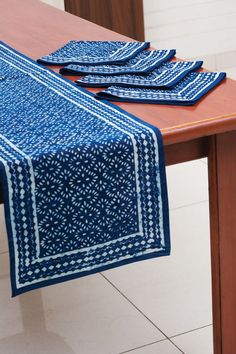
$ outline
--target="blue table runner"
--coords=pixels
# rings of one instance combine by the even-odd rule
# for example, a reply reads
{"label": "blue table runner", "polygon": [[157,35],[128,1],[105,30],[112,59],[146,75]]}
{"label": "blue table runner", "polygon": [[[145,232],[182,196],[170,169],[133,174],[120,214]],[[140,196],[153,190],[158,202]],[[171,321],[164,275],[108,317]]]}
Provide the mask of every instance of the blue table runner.
{"label": "blue table runner", "polygon": [[10,254],[12,292],[14,296],[29,290],[64,281],[136,261],[169,254],[170,250],[167,194],[162,139],[159,130],[109,103],[96,100],[93,95],[5,45],[0,43],[0,150],[0,164],[3,184],[5,211]]}

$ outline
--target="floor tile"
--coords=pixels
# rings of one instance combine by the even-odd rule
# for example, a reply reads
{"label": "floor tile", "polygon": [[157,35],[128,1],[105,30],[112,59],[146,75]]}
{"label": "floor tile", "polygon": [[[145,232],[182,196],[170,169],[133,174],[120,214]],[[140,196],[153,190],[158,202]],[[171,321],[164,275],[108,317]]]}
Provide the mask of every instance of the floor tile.
{"label": "floor tile", "polygon": [[[80,280],[77,287],[71,284],[71,291],[68,287],[68,283],[60,285],[60,296],[55,299],[55,293],[49,288],[44,290],[43,299],[46,316],[46,327],[53,332],[66,336],[68,342],[74,348],[80,348],[81,353],[91,354],[96,353],[117,353],[137,346],[137,342],[142,342],[149,343],[154,338],[158,340],[163,338],[163,335],[158,331],[141,315],[113,288],[103,278],[96,276]],[[65,297],[68,298],[65,304]]]}
{"label": "floor tile", "polygon": [[99,274],[91,276],[30,292],[12,299],[10,289],[8,258],[8,254],[2,254],[0,258],[0,307],[1,311],[0,322],[0,353],[9,354],[15,354],[16,350],[18,354],[79,354],[114,354],[166,338],[126,300]]}
{"label": "floor tile", "polygon": [[8,244],[6,230],[5,221],[4,208],[3,204],[0,204],[0,253],[8,251]]}
{"label": "floor tile", "polygon": [[176,348],[169,340],[165,340],[160,342],[146,346],[142,348],[133,350],[125,353],[129,354],[179,354],[182,352]]}
{"label": "floor tile", "polygon": [[5,278],[9,278],[9,274],[10,270],[9,265],[9,257],[8,253],[3,253],[5,254],[0,254],[0,279]]}
{"label": "floor tile", "polygon": [[170,257],[158,258],[137,263],[104,272],[104,275],[121,291],[167,335],[171,336],[204,326],[212,323],[211,304],[210,248],[209,235],[208,204],[207,202],[197,204],[171,211],[171,229],[172,251]]}
{"label": "floor tile", "polygon": [[191,332],[172,338],[172,341],[177,344],[179,348],[183,350],[186,354],[213,354],[213,341],[212,326],[209,326],[204,328]]}
{"label": "floor tile", "polygon": [[[23,329],[20,313],[19,302],[11,298],[10,282],[9,273],[9,258],[8,254],[1,254],[0,257],[0,310],[1,314],[0,319],[0,353],[6,353],[1,346],[2,341],[5,341],[9,337],[17,333],[20,333]],[[13,348],[11,353],[14,354]]]}
{"label": "floor tile", "polygon": [[208,178],[207,165],[202,164],[200,160],[188,162],[167,167],[167,179],[168,185],[169,203],[170,209],[181,207],[186,205],[208,200]]}

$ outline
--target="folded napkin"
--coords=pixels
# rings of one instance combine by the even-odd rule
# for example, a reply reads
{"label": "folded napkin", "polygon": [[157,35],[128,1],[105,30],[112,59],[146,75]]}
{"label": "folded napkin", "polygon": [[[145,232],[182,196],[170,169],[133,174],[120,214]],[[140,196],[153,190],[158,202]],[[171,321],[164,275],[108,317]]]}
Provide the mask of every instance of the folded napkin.
{"label": "folded napkin", "polygon": [[123,62],[135,57],[138,53],[147,48],[149,48],[150,44],[149,42],[136,42],[102,41],[76,41],[74,40],[69,42],[65,45],[57,50],[48,55],[44,56],[37,60],[39,63],[47,65],[65,65],[71,63],[85,65],[108,64],[112,63],[114,64]]}
{"label": "folded napkin", "polygon": [[7,62],[10,72],[14,68],[22,74],[17,80],[0,80],[0,168],[4,193],[4,203],[9,243],[13,296],[29,290],[87,275],[132,262],[158,256],[166,255],[170,252],[167,196],[162,138],[159,130],[109,103],[96,100],[92,94],[8,47],[0,42],[0,68],[2,61]]}
{"label": "folded napkin", "polygon": [[133,58],[129,60],[121,65],[102,65],[90,66],[74,65],[72,64],[60,69],[60,74],[65,75],[84,75],[88,74],[107,75],[146,73],[151,71],[159,66],[164,62],[172,58],[176,53],[176,51],[172,49],[173,50],[163,50],[143,51]]}
{"label": "folded napkin", "polygon": [[148,74],[144,75],[136,75],[132,74],[124,75],[89,75],[75,81],[78,85],[82,86],[95,87],[105,87],[113,85],[125,86],[130,87],[146,87],[153,88],[164,87],[169,88],[176,84],[190,72],[199,68],[200,68],[203,62],[201,61],[196,61],[192,62],[168,62],[163,64],[158,68]]}
{"label": "folded napkin", "polygon": [[162,89],[130,88],[126,87],[112,86],[103,91],[97,93],[96,97],[99,99],[103,99],[115,101],[150,103],[166,104],[173,105],[192,105],[196,103],[206,94],[226,77],[226,73],[222,72],[218,73],[214,72],[194,73],[189,74],[174,87],[166,90]]}

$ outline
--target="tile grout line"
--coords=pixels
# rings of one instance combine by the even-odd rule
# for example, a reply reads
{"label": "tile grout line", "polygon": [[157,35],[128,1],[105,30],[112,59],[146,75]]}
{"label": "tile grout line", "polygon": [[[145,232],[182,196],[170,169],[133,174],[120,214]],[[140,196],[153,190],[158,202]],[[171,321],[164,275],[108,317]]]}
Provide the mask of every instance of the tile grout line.
{"label": "tile grout line", "polygon": [[166,339],[163,339],[156,341],[146,344],[145,344],[141,346],[136,347],[129,350],[118,353],[118,354],[122,354],[131,353],[135,350],[144,348],[149,346],[155,344],[166,341],[170,341],[169,340],[165,338]]}
{"label": "tile grout line", "polygon": [[204,200],[195,202],[187,204],[172,208],[169,209],[170,213],[172,211],[176,211],[176,210],[184,208],[193,206],[198,204],[202,204],[210,201],[208,200],[210,199],[206,199]]}
{"label": "tile grout line", "polygon": [[212,324],[207,324],[209,325],[206,325],[192,329],[193,330],[186,331],[169,337],[172,338],[173,338],[183,335],[196,331],[212,326]]}
{"label": "tile grout line", "polygon": [[[116,287],[103,273],[100,273],[100,274],[112,287],[118,291],[120,295],[126,299],[139,313],[143,316],[160,332],[161,332],[164,337],[168,340],[183,354],[185,354],[168,336],[150,319],[130,300],[125,294],[121,292],[121,290]],[[133,351],[135,349],[134,347]],[[124,351],[123,353],[125,353]]]}
{"label": "tile grout line", "polygon": [[[135,350],[144,348],[149,346],[155,344],[165,341],[170,340],[168,339],[163,339],[159,340],[140,346],[134,348],[123,352],[117,353],[119,354],[123,354],[130,353]],[[179,336],[183,335],[200,330],[208,327],[212,326],[212,324],[208,324],[208,325],[203,326],[184,332],[183,332],[179,334],[172,336],[170,336],[171,339]]]}

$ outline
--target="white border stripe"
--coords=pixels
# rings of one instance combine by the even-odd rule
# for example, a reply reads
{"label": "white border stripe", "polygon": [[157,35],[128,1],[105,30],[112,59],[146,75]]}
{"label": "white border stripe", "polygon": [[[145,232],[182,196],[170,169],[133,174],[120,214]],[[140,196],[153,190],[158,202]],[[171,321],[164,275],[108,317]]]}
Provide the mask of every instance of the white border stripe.
{"label": "white border stripe", "polygon": [[[135,129],[132,125],[139,126],[146,129],[151,133],[155,143],[155,153],[156,161],[157,165],[159,162],[158,147],[158,143],[156,135],[152,129],[141,122],[135,121],[129,116],[117,110],[111,106],[107,106],[107,105],[100,101],[99,102],[100,108],[97,103],[95,108],[97,112],[93,114],[119,130],[126,133],[131,138],[134,147],[136,179],[137,180],[138,158],[136,149],[137,149],[135,140],[134,135],[128,132],[123,130],[119,127],[116,124],[121,124],[121,120],[117,119],[119,121],[115,124],[110,121],[109,120],[98,115],[98,111],[103,112],[102,106],[108,110],[116,113],[117,115],[125,117],[130,123],[132,128]],[[54,88],[50,87],[49,88],[67,100],[88,111],[91,112],[91,109],[88,109],[83,106],[75,101],[67,97],[64,93],[70,94],[69,89],[79,90],[75,87],[68,82],[68,83],[63,79],[55,75],[49,71],[42,68],[16,53],[5,47],[0,45],[2,47],[13,55],[30,64],[32,70],[37,72],[37,75],[41,73],[44,77],[44,79],[50,80],[47,75],[52,77],[56,81],[54,84],[59,85],[60,81],[63,85],[68,86],[68,90],[65,90],[64,87],[60,87],[66,91],[63,93]],[[10,62],[6,61],[11,65],[16,67],[19,70],[28,74],[29,74],[29,65],[27,68],[28,71],[25,71],[17,66]],[[157,184],[161,195],[161,190],[160,177],[157,173]],[[37,81],[45,85],[43,81],[35,77],[31,72],[30,76]],[[84,91],[79,91],[81,95],[86,97],[92,99],[92,97],[87,95]],[[160,215],[163,215],[162,208],[162,201],[161,199],[160,208]],[[163,226],[160,222],[161,230],[161,236],[163,240]],[[43,279],[39,279],[34,282],[41,282]],[[76,272],[72,271],[71,274],[79,272],[79,270]],[[62,277],[63,275],[61,274],[57,277]],[[28,284],[24,283],[26,284],[20,285],[20,287]],[[21,67],[25,64],[20,63]],[[147,251],[141,254],[148,253],[148,249]],[[105,264],[114,263],[112,262],[108,262]],[[16,59],[12,58],[10,59],[14,61]],[[128,123],[124,124],[128,127]],[[154,252],[153,248],[150,252]],[[33,282],[28,283],[33,285]],[[117,263],[117,260],[113,261]],[[51,279],[54,277],[48,277]],[[34,181],[31,182],[34,184]],[[141,212],[141,209],[138,211]],[[122,260],[122,258],[118,260]]]}

